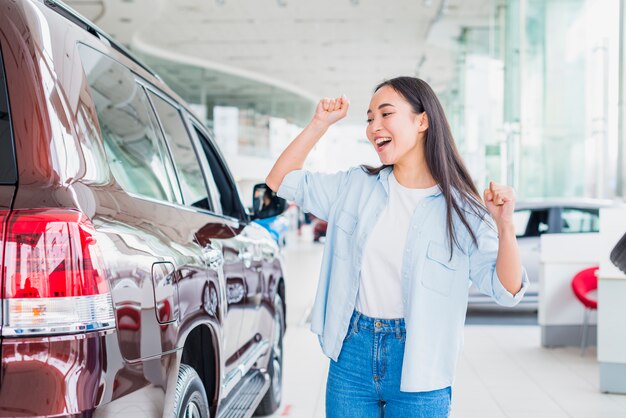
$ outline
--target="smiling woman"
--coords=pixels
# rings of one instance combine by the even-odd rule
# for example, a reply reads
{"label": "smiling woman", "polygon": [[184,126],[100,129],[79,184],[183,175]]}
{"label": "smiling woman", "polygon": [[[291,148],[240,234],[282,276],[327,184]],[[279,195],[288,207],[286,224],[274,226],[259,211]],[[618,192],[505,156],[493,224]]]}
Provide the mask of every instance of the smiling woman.
{"label": "smiling woman", "polygon": [[422,79],[399,77],[380,84],[373,93],[368,111],[367,138],[377,152],[382,165],[377,168],[363,166],[333,174],[312,173],[301,169],[308,154],[330,126],[347,115],[349,103],[346,97],[320,100],[312,121],[279,157],[265,182],[282,197],[294,201],[306,212],[329,222],[317,296],[312,314],[312,330],[319,335],[323,351],[331,360],[326,393],[326,415],[331,418],[349,416],[378,417],[382,410],[387,418],[411,416],[448,417],[451,400],[451,387],[461,344],[470,281],[499,304],[509,307],[519,303],[528,286],[528,279],[520,264],[513,220],[515,196],[511,188],[490,183],[482,201],[459,155],[442,108],[432,89]]}
{"label": "smiling woman", "polygon": [[[383,164],[388,165],[393,159],[395,150],[395,156],[399,153],[407,158],[413,158],[418,151],[416,142],[410,139],[419,131],[424,132],[427,127],[427,119],[423,111],[419,114],[415,113],[408,102],[402,98],[396,90],[388,86],[380,85],[372,99],[372,106],[375,110],[368,109],[367,113],[368,117],[367,121],[368,125],[367,132],[368,139],[373,143]],[[386,147],[393,141],[394,147]]]}
{"label": "smiling woman", "polygon": [[[482,217],[485,212],[478,193],[463,163],[456,147],[442,107],[432,89],[421,79],[406,77],[399,77],[379,84],[376,88],[368,114],[367,136],[370,141],[374,143],[383,166],[377,169],[366,167],[370,174],[375,175],[386,166],[394,166],[394,174],[400,183],[412,188],[428,188],[438,183],[446,200],[447,223],[450,251],[453,252],[453,243],[458,245],[452,226],[452,211],[454,211],[470,234],[475,244],[476,238],[468,223],[460,204],[462,202],[477,216]],[[459,202],[451,197],[452,189],[459,191]]]}

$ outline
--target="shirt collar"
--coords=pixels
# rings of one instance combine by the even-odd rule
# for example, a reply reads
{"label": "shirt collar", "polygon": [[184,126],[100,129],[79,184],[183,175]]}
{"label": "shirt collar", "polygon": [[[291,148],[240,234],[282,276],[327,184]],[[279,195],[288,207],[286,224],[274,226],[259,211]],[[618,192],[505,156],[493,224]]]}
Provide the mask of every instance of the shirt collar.
{"label": "shirt collar", "polygon": [[[378,179],[381,183],[386,193],[389,194],[389,177],[393,170],[393,166],[387,166],[380,171],[378,175]],[[441,196],[442,192],[440,187],[438,187],[437,192],[430,196],[428,197],[436,197]]]}

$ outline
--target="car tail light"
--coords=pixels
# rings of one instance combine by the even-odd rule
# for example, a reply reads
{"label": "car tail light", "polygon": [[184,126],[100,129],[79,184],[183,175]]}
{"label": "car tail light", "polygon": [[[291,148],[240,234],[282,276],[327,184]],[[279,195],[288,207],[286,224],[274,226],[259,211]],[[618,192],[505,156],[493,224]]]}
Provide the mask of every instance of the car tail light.
{"label": "car tail light", "polygon": [[46,209],[42,210],[19,210],[11,212],[5,234],[3,316],[2,334],[6,336],[65,333],[113,328],[115,324],[112,302],[101,254],[96,243],[93,225],[83,213],[69,210]]}

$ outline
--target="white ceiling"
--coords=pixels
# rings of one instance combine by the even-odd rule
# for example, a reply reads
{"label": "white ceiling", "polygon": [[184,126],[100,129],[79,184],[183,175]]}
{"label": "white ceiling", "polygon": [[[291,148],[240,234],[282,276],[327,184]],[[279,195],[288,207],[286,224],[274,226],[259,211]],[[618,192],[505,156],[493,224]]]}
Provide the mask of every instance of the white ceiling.
{"label": "white ceiling", "polygon": [[[143,56],[184,98],[191,99],[201,91],[212,96],[209,100],[240,97],[245,102],[266,100],[273,95],[278,95],[269,109],[300,107],[302,112],[309,113],[312,101],[325,96],[348,95],[352,103],[349,117],[352,122],[363,122],[371,93],[376,84],[385,79],[400,75],[416,75],[428,81],[436,91],[444,90],[453,78],[458,47],[457,40],[464,27],[487,27],[498,0],[176,0],[67,0],[66,2],[110,34]],[[234,73],[225,83],[218,74]],[[172,65],[171,60],[186,62],[185,66]]]}

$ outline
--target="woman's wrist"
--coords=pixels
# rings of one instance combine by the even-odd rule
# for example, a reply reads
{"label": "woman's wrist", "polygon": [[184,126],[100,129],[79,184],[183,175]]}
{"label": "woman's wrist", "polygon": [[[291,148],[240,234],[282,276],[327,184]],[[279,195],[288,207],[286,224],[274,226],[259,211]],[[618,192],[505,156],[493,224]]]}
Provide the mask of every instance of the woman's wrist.
{"label": "woman's wrist", "polygon": [[515,226],[513,222],[505,222],[497,224],[498,236],[501,238],[506,237],[510,237],[514,238],[516,237],[515,230]]}
{"label": "woman's wrist", "polygon": [[314,117],[309,124],[309,128],[310,127],[315,130],[320,132],[325,133],[327,129],[328,129],[330,125],[326,122],[318,119]]}

